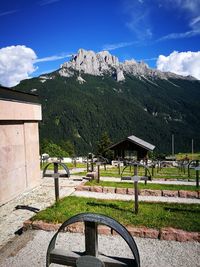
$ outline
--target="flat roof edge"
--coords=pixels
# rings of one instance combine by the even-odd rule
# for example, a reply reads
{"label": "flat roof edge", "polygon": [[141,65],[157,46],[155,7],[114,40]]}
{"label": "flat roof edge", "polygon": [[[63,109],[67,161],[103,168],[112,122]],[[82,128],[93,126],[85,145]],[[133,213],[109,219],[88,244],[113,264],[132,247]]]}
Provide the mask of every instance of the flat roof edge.
{"label": "flat roof edge", "polygon": [[17,90],[13,90],[13,89],[0,86],[0,99],[2,100],[13,101],[27,103],[31,103],[40,104],[40,101],[38,95],[22,92]]}

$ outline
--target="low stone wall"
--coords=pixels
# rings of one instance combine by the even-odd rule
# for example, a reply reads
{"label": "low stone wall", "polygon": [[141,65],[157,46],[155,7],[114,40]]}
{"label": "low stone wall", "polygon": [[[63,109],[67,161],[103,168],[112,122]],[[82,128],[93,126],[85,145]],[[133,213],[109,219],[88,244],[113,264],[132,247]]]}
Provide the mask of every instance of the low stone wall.
{"label": "low stone wall", "polygon": [[[143,189],[139,189],[139,195],[144,196],[157,196],[172,197],[191,198],[200,198],[200,190],[196,191],[176,190],[159,190]],[[123,194],[134,195],[134,189],[132,188],[124,188],[112,187],[92,186],[87,186],[81,185],[75,188],[78,191],[87,191],[103,193],[110,193]]]}
{"label": "low stone wall", "polygon": [[[151,228],[144,227],[140,227],[126,226],[127,230],[129,231],[131,235],[135,237],[150,238],[154,239],[178,241],[180,242],[193,241],[200,242],[200,233],[198,232],[189,232],[169,227],[170,228],[161,228],[160,230]],[[29,220],[28,220],[26,221],[25,221],[23,226],[25,231],[26,230],[31,229],[37,230],[52,231],[57,231],[61,225],[62,224],[45,223],[47,222],[39,221],[35,221],[33,222]],[[78,222],[73,224],[66,227],[65,232],[80,233],[84,233],[84,224],[80,222]],[[108,235],[116,235],[117,233],[113,230],[107,226],[103,225],[99,225],[98,228],[98,232],[99,234]]]}

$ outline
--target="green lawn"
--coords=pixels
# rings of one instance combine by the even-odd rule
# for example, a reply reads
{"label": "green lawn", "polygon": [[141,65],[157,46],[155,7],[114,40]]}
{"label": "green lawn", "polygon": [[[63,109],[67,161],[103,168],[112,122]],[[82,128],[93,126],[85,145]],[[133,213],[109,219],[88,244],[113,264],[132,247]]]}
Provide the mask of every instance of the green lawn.
{"label": "green lawn", "polygon": [[[159,170],[156,168],[154,168],[154,175],[151,177],[154,179],[188,179],[188,174],[186,169],[185,173],[180,171],[179,169],[174,167],[170,168],[171,167],[166,167]],[[112,177],[121,178],[121,174],[119,174],[119,169],[116,167],[112,167],[114,168],[107,168],[107,170],[104,170],[103,167],[100,171],[100,176],[105,177]],[[124,171],[122,176],[133,175],[133,168],[130,169],[128,166]],[[141,176],[145,175],[144,168],[138,168],[138,174]],[[190,171],[190,179],[195,179],[195,171],[196,170],[192,169]],[[85,176],[87,172],[85,171],[86,172],[82,172],[78,173],[78,175],[83,176]],[[150,174],[152,174],[152,170],[153,169],[149,168]],[[124,167],[121,167],[121,172],[123,171]]]}
{"label": "green lawn", "polygon": [[144,226],[159,229],[163,227],[172,227],[189,231],[196,231],[200,232],[200,205],[196,204],[151,203],[139,202],[139,212],[137,216],[133,212],[133,201],[125,201],[103,200],[91,199],[71,196],[63,199],[58,202],[51,207],[45,210],[40,212],[31,219],[34,220],[42,220],[48,222],[59,223],[63,222],[72,216],[84,212],[92,212],[104,214],[112,217],[124,225],[140,226]]}
{"label": "green lawn", "polygon": [[181,160],[185,158],[187,154],[187,157],[191,160],[200,160],[200,152],[195,153],[191,154],[193,153],[180,153],[176,154],[176,158],[177,160]]}
{"label": "green lawn", "polygon": [[[86,168],[86,164],[84,163],[77,163],[76,166],[76,168]],[[75,168],[74,164],[72,163],[65,163],[65,164],[68,168],[69,169]],[[44,169],[47,164],[48,164],[50,163],[43,163],[43,165],[41,167],[42,171]],[[52,164],[50,165],[49,165],[48,170],[53,170],[54,166],[53,168],[53,164]],[[63,170],[63,167],[59,165],[58,164],[59,170]]]}
{"label": "green lawn", "polygon": [[[176,185],[158,184],[151,184],[147,182],[146,186],[144,182],[140,182],[142,183],[139,183],[139,189],[143,189],[162,190],[187,190],[194,191],[198,189],[194,186],[186,185]],[[94,180],[87,182],[85,185],[93,186],[94,185],[109,187],[128,188],[133,188],[133,182],[118,182],[104,181],[100,181],[100,183],[99,183],[95,180]]]}

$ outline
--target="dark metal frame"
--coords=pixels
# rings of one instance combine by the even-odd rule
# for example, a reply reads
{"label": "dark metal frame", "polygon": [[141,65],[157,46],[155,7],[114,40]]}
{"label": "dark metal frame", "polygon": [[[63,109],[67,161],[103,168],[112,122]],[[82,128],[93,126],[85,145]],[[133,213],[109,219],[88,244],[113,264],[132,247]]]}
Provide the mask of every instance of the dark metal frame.
{"label": "dark metal frame", "polygon": [[[140,261],[139,252],[136,244],[133,238],[126,228],[118,222],[112,218],[101,214],[91,213],[82,213],[72,217],[63,223],[51,240],[48,247],[46,257],[46,267],[49,267],[51,263],[53,263],[70,266],[76,266],[77,260],[86,255],[90,255],[94,258],[98,259],[102,262],[102,266],[109,267],[121,267],[125,266],[130,267],[140,267]],[[129,247],[134,257],[135,258],[125,258],[114,256],[108,256],[104,254],[99,253],[98,248],[98,231],[97,229],[99,224],[105,225],[116,231],[125,241]],[[69,252],[55,248],[57,236],[62,231],[68,226],[77,222],[85,222],[85,252]]]}
{"label": "dark metal frame", "polygon": [[[126,166],[124,168],[121,174],[121,180],[132,180],[134,185],[134,193],[135,197],[134,206],[134,210],[135,214],[138,214],[139,207],[138,198],[139,193],[138,186],[138,181],[140,180],[144,180],[146,185],[147,181],[147,180],[151,180],[151,174],[147,166],[139,163],[137,162],[133,162],[135,163],[130,163]],[[133,166],[134,168],[133,172],[134,170],[133,176],[129,176],[123,177],[123,173],[126,168]],[[138,176],[138,167],[143,167],[145,170],[145,176]],[[147,176],[147,171],[149,174],[149,176]]]}
{"label": "dark metal frame", "polygon": [[[70,177],[70,173],[68,167],[63,163],[55,161],[56,162],[52,162],[46,165],[43,171],[43,177],[53,177],[54,179],[55,193],[55,195],[56,203],[59,199],[59,178],[61,177],[65,177],[69,178]],[[54,166],[54,173],[52,174],[47,174],[46,172],[48,168],[52,163]],[[66,172],[66,174],[62,174],[58,173],[58,165],[62,166]]]}

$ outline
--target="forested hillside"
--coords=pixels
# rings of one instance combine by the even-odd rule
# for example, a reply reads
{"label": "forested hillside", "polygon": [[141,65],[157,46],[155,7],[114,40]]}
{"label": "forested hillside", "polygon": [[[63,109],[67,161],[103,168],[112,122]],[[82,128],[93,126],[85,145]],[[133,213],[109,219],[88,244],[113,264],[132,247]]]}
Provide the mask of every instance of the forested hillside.
{"label": "forested hillside", "polygon": [[86,74],[81,75],[82,80],[78,79],[78,71],[73,77],[64,77],[55,72],[47,75],[22,81],[15,89],[38,94],[41,100],[43,113],[43,120],[40,125],[40,140],[48,139],[58,144],[62,141],[71,141],[74,146],[77,155],[84,154],[90,151],[94,151],[97,142],[105,130],[109,135],[111,140],[115,142],[133,134],[157,146],[157,151],[166,153],[171,151],[171,135],[174,134],[175,138],[175,152],[191,151],[191,140],[194,139],[195,150],[200,150],[200,81],[189,79],[166,79],[138,77],[131,75],[126,75],[124,81],[118,82],[109,75],[97,76]]}

